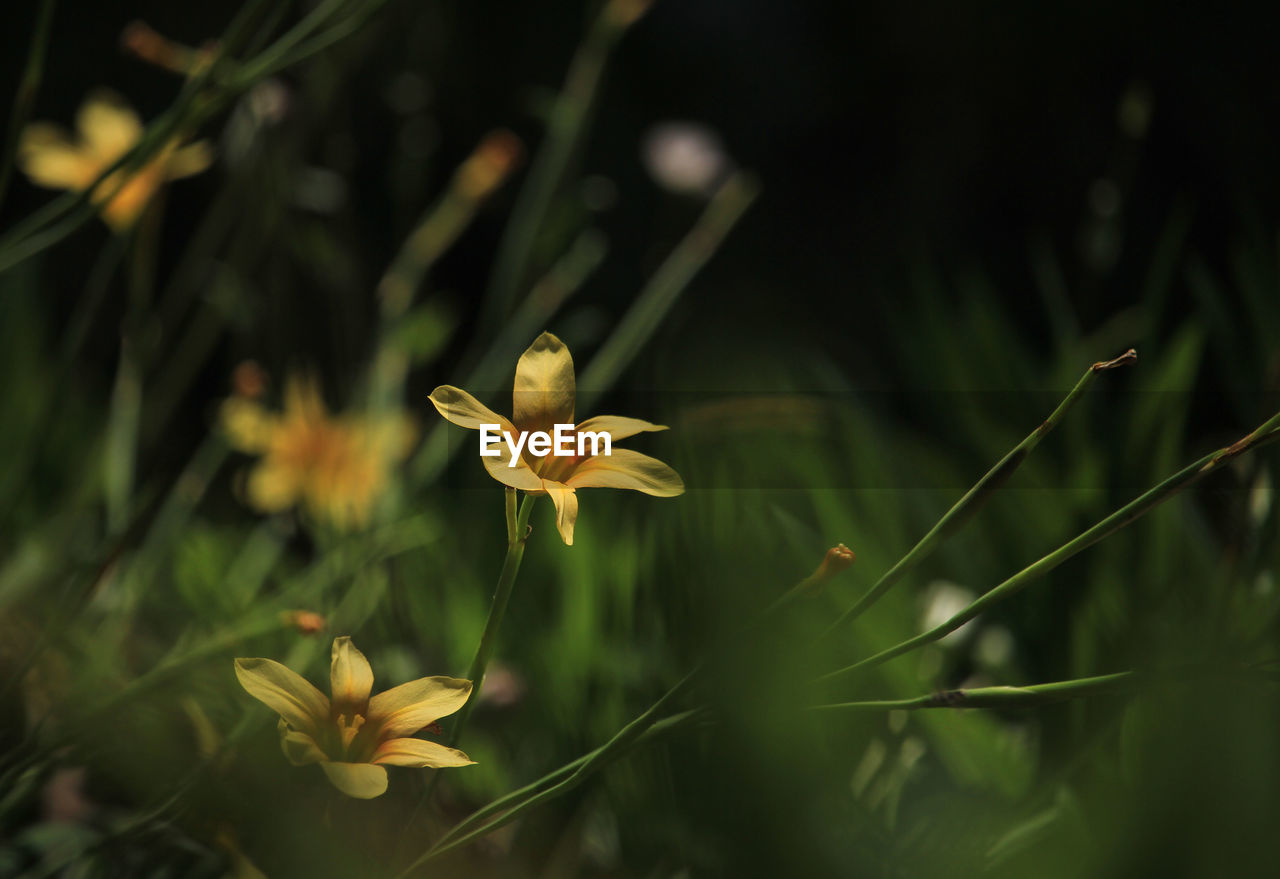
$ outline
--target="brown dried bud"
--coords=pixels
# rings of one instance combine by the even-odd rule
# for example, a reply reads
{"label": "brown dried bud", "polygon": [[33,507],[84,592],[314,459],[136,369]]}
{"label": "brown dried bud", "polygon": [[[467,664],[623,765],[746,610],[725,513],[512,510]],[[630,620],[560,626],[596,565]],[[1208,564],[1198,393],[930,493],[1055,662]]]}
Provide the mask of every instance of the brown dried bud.
{"label": "brown dried bud", "polygon": [[282,616],[285,623],[291,626],[304,635],[313,635],[325,630],[327,623],[323,616],[314,612],[302,610],[286,611]]}
{"label": "brown dried bud", "polygon": [[232,386],[234,392],[237,396],[249,399],[259,399],[265,391],[268,383],[267,375],[254,360],[246,360],[238,364],[235,368],[232,375]]}
{"label": "brown dried bud", "polygon": [[459,194],[468,200],[477,201],[484,199],[501,184],[523,158],[523,145],[515,135],[508,131],[500,129],[487,135],[458,170],[455,184]]}
{"label": "brown dried bud", "polygon": [[839,543],[827,551],[823,559],[815,571],[806,579],[805,584],[808,588],[814,588],[820,586],[849,567],[856,559],[856,554],[843,543]]}

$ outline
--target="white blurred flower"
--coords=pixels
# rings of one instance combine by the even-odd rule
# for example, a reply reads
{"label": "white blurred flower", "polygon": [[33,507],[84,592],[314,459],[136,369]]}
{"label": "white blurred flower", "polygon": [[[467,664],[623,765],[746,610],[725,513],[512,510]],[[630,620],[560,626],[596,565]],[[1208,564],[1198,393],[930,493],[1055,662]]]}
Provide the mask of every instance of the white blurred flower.
{"label": "white blurred flower", "polygon": [[[928,631],[944,623],[969,605],[977,597],[970,591],[950,581],[937,580],[929,584],[925,593],[921,627],[922,631]],[[937,642],[944,646],[952,647],[965,640],[973,632],[973,621],[969,621]]]}
{"label": "white blurred flower", "polygon": [[977,639],[974,649],[975,658],[979,664],[988,667],[1000,667],[1006,665],[1012,658],[1015,645],[1014,637],[1008,629],[1003,626],[993,625],[983,629]]}
{"label": "white blurred flower", "polygon": [[727,171],[730,162],[718,136],[707,126],[693,122],[670,121],[655,125],[645,135],[642,148],[642,155],[646,168],[655,181],[666,189],[683,194],[710,195]]}

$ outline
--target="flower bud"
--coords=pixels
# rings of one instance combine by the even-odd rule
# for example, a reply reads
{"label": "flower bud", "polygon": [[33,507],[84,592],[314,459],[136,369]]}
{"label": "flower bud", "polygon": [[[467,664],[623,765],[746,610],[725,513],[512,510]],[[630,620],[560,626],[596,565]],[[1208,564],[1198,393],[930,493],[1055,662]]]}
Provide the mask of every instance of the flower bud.
{"label": "flower bud", "polygon": [[828,550],[818,567],[804,582],[805,587],[812,589],[819,587],[835,576],[849,567],[856,559],[855,553],[842,543],[840,543]]}
{"label": "flower bud", "polygon": [[282,613],[282,618],[285,623],[304,635],[313,635],[323,630],[327,624],[323,616],[314,612],[303,610],[295,610]]}

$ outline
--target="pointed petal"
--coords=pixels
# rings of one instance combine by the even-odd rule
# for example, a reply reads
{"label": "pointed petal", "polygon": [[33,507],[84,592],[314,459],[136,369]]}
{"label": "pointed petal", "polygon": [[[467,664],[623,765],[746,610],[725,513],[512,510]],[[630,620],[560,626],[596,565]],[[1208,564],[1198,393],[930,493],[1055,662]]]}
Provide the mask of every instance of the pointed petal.
{"label": "pointed petal", "polygon": [[464,752],[437,743],[415,738],[396,738],[383,742],[377,749],[371,762],[378,764],[412,767],[425,767],[440,768],[470,765],[474,763]]}
{"label": "pointed petal", "polygon": [[[492,446],[500,451],[499,456],[483,456],[481,460],[491,476],[504,485],[523,490],[533,492],[542,490],[543,480],[537,476],[523,457],[517,458],[515,467],[509,466],[511,459],[510,450],[505,440]],[[514,427],[510,433],[515,434]]]}
{"label": "pointed petal", "polygon": [[94,193],[95,202],[110,195],[102,209],[101,214],[104,221],[117,233],[123,233],[132,227],[145,210],[162,182],[158,167],[153,163],[140,170],[121,185],[119,174],[112,174]]}
{"label": "pointed petal", "polygon": [[349,636],[341,636],[334,640],[331,651],[331,703],[334,711],[343,714],[364,714],[374,680],[371,667],[363,653],[352,644]]}
{"label": "pointed petal", "polygon": [[328,721],[329,700],[311,683],[279,662],[263,658],[236,658],[235,669],[238,680],[248,693],[275,711],[294,728],[311,733],[315,732],[318,724]]}
{"label": "pointed petal", "polygon": [[80,147],[70,143],[66,134],[61,128],[45,123],[36,123],[27,126],[22,132],[17,149],[17,161],[22,171],[37,185],[49,188],[83,190],[90,185],[104,167]]}
{"label": "pointed petal", "polygon": [[679,475],[666,464],[652,457],[628,449],[614,449],[610,456],[600,455],[586,459],[578,465],[566,483],[574,488],[603,487],[637,490],[658,497],[672,497],[684,493],[684,484]]}
{"label": "pointed petal", "polygon": [[169,155],[165,163],[166,178],[172,180],[194,175],[206,170],[213,163],[213,150],[208,142],[202,140],[182,147],[175,150]]}
{"label": "pointed petal", "polygon": [[441,415],[450,422],[469,429],[479,429],[482,424],[499,424],[504,431],[514,429],[510,421],[497,414],[482,404],[467,392],[453,386],[444,385],[436,388],[429,398]]}
{"label": "pointed petal", "polygon": [[523,431],[551,431],[555,423],[573,423],[576,387],[573,362],[567,347],[554,335],[544,331],[519,359],[516,370],[513,398],[513,423]]}
{"label": "pointed petal", "polygon": [[596,416],[579,423],[576,427],[577,433],[590,432],[607,432],[610,436],[613,443],[629,437],[644,432],[663,431],[669,428],[665,425],[654,424],[640,419],[617,416]]}
{"label": "pointed petal", "polygon": [[219,419],[232,447],[243,452],[260,454],[269,448],[271,437],[279,424],[279,420],[256,402],[242,397],[233,397],[225,400],[220,409]]}
{"label": "pointed petal", "polygon": [[467,701],[472,689],[471,681],[443,676],[435,676],[414,680],[375,695],[370,699],[366,722],[379,728],[379,738],[384,739],[395,738],[411,735],[439,718],[454,713]]}
{"label": "pointed petal", "polygon": [[281,512],[296,503],[301,492],[303,473],[297,468],[268,458],[251,471],[247,488],[250,504],[259,511],[268,513]]}
{"label": "pointed petal", "polygon": [[322,762],[328,759],[318,745],[313,737],[299,730],[293,729],[282,718],[279,722],[278,726],[281,736],[281,747],[286,757],[293,765],[298,766],[318,762]]}
{"label": "pointed petal", "polygon": [[142,125],[136,113],[126,105],[116,96],[107,92],[97,92],[89,97],[77,113],[77,128],[85,147],[106,164],[113,162],[133,147],[141,137]]}
{"label": "pointed petal", "polygon": [[386,770],[380,766],[363,763],[321,762],[321,766],[332,783],[343,793],[354,798],[369,799],[379,796],[386,791],[388,782]]}
{"label": "pointed petal", "polygon": [[578,511],[578,504],[574,488],[560,483],[544,480],[543,486],[554,502],[556,510],[556,525],[566,545],[572,545],[575,525]]}
{"label": "pointed petal", "polygon": [[315,375],[305,374],[303,375],[292,375],[287,379],[284,391],[284,410],[287,418],[312,423],[327,421],[328,413]]}

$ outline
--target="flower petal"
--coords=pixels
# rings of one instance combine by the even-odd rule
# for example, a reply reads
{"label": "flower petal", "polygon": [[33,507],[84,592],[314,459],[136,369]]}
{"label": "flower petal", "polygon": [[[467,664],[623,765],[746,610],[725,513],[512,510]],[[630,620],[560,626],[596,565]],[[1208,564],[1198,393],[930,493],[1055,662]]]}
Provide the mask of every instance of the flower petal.
{"label": "flower petal", "polygon": [[369,799],[379,796],[386,791],[388,782],[386,771],[383,767],[365,763],[321,762],[321,766],[332,783],[343,793],[354,798]]}
{"label": "flower petal", "polygon": [[513,401],[513,423],[524,431],[551,431],[555,423],[573,423],[576,383],[572,358],[566,346],[554,335],[544,331],[521,356],[516,367]]}
{"label": "flower petal", "polygon": [[318,382],[314,375],[292,375],[287,379],[284,391],[284,409],[286,418],[309,424],[314,424],[328,421],[328,411],[319,388]]}
{"label": "flower petal", "polygon": [[544,479],[543,486],[554,502],[556,510],[556,525],[565,544],[573,545],[574,529],[578,511],[578,504],[574,488],[560,483]]}
{"label": "flower petal", "polygon": [[26,127],[22,132],[17,149],[17,161],[23,172],[36,184],[42,187],[76,190],[82,190],[88,187],[104,167],[81,148],[70,143],[66,134],[61,128],[45,123],[34,123]]}
{"label": "flower petal", "polygon": [[235,669],[238,680],[248,693],[275,711],[294,728],[311,733],[316,731],[317,724],[328,721],[329,700],[311,683],[279,662],[264,658],[236,658]]}
{"label": "flower petal", "polygon": [[338,714],[365,714],[374,679],[371,667],[363,653],[352,644],[349,636],[342,636],[334,639],[331,651],[331,703],[333,711]]}
{"label": "flower petal", "polygon": [[610,456],[600,455],[589,458],[580,463],[565,483],[575,488],[604,487],[636,490],[659,497],[672,497],[684,493],[684,483],[678,474],[666,464],[652,457],[628,449],[614,449]]}
{"label": "flower petal", "polygon": [[219,419],[232,447],[243,452],[260,454],[269,448],[272,435],[278,427],[279,419],[269,413],[257,402],[241,397],[231,397],[225,401],[220,408]]}
{"label": "flower petal", "polygon": [[377,748],[371,762],[378,764],[412,767],[428,767],[437,768],[454,767],[475,764],[464,752],[437,743],[415,738],[395,738],[384,742]]}
{"label": "flower petal", "polygon": [[269,458],[254,468],[249,477],[247,489],[250,503],[254,508],[267,513],[281,512],[294,504],[298,499],[301,492],[303,474],[300,469],[287,463]]}
{"label": "flower petal", "polygon": [[194,175],[206,170],[213,163],[213,151],[208,142],[202,140],[187,145],[174,150],[167,158],[165,162],[166,177],[172,180]]}
{"label": "flower petal", "polygon": [[281,736],[281,747],[286,757],[293,765],[297,766],[326,761],[327,757],[312,736],[299,730],[293,729],[282,718],[279,722],[278,726]]}
{"label": "flower petal", "polygon": [[370,699],[367,722],[379,728],[379,739],[403,737],[416,732],[439,718],[453,713],[462,707],[470,696],[472,685],[470,681],[443,676],[434,676],[414,680],[375,695]]}
{"label": "flower petal", "polygon": [[509,421],[482,404],[467,392],[453,386],[444,385],[436,388],[429,398],[441,415],[450,422],[469,429],[479,429],[482,424],[499,424],[503,430],[514,430],[514,426]]}
{"label": "flower petal", "polygon": [[[505,485],[530,492],[541,491],[543,486],[543,480],[537,476],[522,456],[516,459],[516,467],[509,466],[511,459],[510,449],[504,440],[492,446],[500,451],[499,456],[483,456],[482,461],[486,469],[493,478]],[[515,429],[511,427],[511,432],[515,434]]]}
{"label": "flower petal", "polygon": [[108,165],[131,149],[140,139],[143,125],[135,112],[116,96],[107,92],[97,92],[89,97],[77,113],[77,127],[85,147]]}
{"label": "flower petal", "polygon": [[665,425],[658,425],[640,419],[618,416],[595,416],[576,425],[576,432],[605,432],[609,434],[613,442],[644,432],[663,431],[669,428]]}

